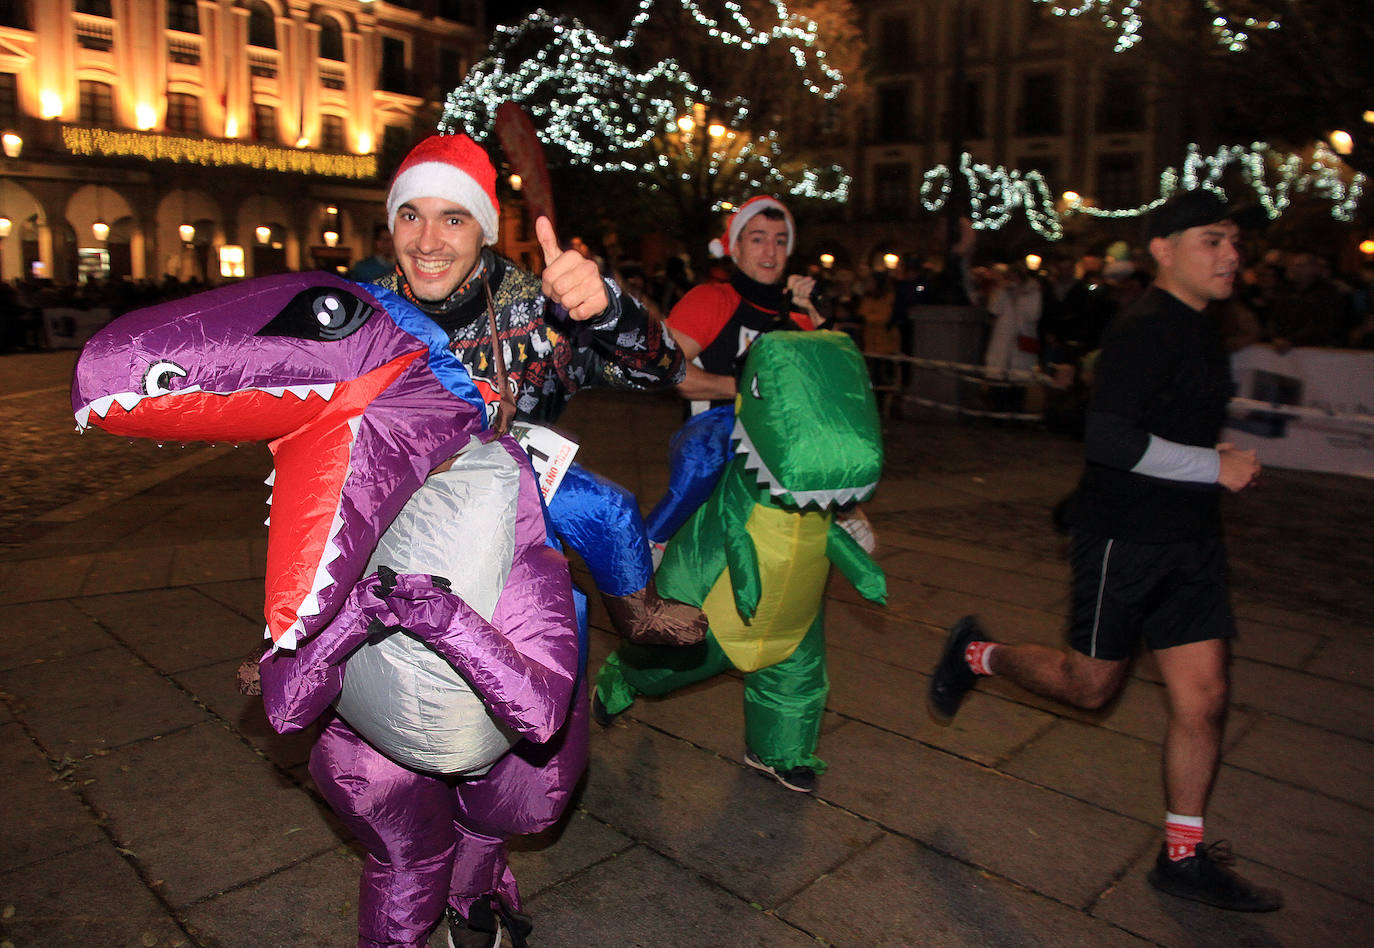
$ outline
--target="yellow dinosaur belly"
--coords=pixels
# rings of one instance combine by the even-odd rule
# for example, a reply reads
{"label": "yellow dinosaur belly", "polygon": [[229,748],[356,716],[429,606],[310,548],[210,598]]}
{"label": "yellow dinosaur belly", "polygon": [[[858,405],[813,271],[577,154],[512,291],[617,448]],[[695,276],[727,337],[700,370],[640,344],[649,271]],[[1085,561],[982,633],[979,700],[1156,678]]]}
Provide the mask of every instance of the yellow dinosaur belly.
{"label": "yellow dinosaur belly", "polygon": [[709,620],[711,632],[732,663],[742,671],[752,671],[778,663],[790,656],[812,623],[820,606],[829,569],[826,547],[831,514],[816,512],[798,513],[755,504],[746,526],[757,551],[761,594],[754,618],[746,623],[736,609],[728,569],[721,574],[702,605]]}

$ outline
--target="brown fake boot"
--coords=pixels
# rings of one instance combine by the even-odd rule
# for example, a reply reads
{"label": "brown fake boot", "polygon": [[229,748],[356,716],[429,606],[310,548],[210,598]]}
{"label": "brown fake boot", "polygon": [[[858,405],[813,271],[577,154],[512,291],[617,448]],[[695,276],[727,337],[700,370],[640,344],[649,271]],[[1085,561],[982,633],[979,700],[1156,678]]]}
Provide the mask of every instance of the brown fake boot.
{"label": "brown fake boot", "polygon": [[638,644],[679,646],[697,644],[703,641],[708,627],[707,618],[699,608],[676,600],[661,598],[657,591],[654,580],[651,578],[644,588],[624,596],[613,596],[603,593],[602,598],[615,632],[628,641]]}
{"label": "brown fake boot", "polygon": [[236,683],[239,693],[248,696],[258,696],[262,694],[260,678],[260,660],[267,650],[265,645],[257,648],[249,657],[245,658],[236,671]]}

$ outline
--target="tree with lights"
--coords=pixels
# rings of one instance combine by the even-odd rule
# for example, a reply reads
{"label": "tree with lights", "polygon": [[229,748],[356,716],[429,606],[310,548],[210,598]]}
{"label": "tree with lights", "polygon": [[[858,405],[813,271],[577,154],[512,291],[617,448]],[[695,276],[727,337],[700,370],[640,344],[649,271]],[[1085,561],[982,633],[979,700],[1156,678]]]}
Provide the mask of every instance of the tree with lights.
{"label": "tree with lights", "polygon": [[639,0],[634,3],[602,3],[591,14],[606,25],[604,33],[575,17],[535,12],[514,25],[498,27],[487,56],[448,97],[440,129],[487,137],[501,102],[515,101],[528,111],[555,168],[599,176],[593,189],[564,188],[563,194],[591,191],[604,198],[609,177],[660,221],[660,227],[696,250],[713,234],[718,211],[760,191],[792,200],[845,201],[850,177],[829,155],[844,139],[850,113],[862,96],[860,62],[864,49],[849,0],[809,0],[788,5],[780,0]]}
{"label": "tree with lights", "polygon": [[1374,122],[1370,122],[1374,84],[1374,17],[1345,0],[1149,0],[1034,0],[1065,16],[1097,18],[1116,35],[1116,49],[1124,54],[1146,56],[1168,65],[1182,85],[1207,91],[1215,107],[1211,117],[1219,134],[1240,141],[1264,140],[1296,150],[1309,147],[1315,141],[1329,141],[1351,168],[1367,175],[1374,173]]}

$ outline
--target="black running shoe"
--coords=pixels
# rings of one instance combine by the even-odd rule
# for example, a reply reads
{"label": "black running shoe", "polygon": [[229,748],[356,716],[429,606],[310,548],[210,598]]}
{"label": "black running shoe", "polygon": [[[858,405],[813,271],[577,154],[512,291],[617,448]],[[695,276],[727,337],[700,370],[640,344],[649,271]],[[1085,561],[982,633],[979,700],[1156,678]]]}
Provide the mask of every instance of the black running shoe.
{"label": "black running shoe", "polygon": [[745,763],[752,768],[770,776],[787,789],[808,793],[814,792],[816,788],[816,774],[812,768],[803,766],[794,767],[784,771],[780,771],[765,763],[752,751],[746,751]]}
{"label": "black running shoe", "polygon": [[965,695],[976,684],[977,676],[969,667],[965,659],[965,652],[968,645],[975,641],[993,641],[984,632],[976,617],[970,615],[962,618],[951,627],[941,656],[932,673],[928,698],[928,710],[934,720],[941,725],[949,725],[955,716]]}
{"label": "black running shoe", "polygon": [[1162,846],[1154,867],[1147,875],[1148,881],[1157,889],[1170,895],[1203,903],[1227,910],[1247,912],[1269,912],[1281,908],[1285,901],[1277,890],[1253,885],[1229,868],[1234,860],[1228,844],[1223,840],[1212,844],[1197,844],[1194,855],[1178,861],[1170,860]]}
{"label": "black running shoe", "polygon": [[527,939],[533,927],[530,917],[506,906],[499,896],[492,894],[474,901],[469,910],[469,916],[465,918],[451,906],[446,907],[445,914],[448,925],[448,948],[501,948],[503,930],[511,948],[528,948]]}
{"label": "black running shoe", "polygon": [[593,720],[602,728],[609,728],[619,714],[609,712],[600,697],[599,692],[594,688],[592,697],[591,712]]}

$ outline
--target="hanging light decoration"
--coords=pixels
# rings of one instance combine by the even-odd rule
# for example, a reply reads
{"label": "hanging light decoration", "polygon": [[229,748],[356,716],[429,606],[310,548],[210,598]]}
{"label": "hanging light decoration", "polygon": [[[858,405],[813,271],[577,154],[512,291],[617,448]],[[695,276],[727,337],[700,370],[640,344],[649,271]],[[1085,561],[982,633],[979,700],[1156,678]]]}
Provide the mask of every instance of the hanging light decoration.
{"label": "hanging light decoration", "polygon": [[[842,202],[848,195],[851,178],[840,165],[802,169],[786,162],[776,132],[757,133],[742,143],[720,123],[707,124],[703,143],[692,141],[698,122],[688,113],[697,104],[715,101],[713,96],[673,59],[658,60],[640,72],[625,65],[658,0],[642,0],[627,32],[621,39],[609,40],[573,18],[536,11],[515,26],[499,26],[486,58],[471,69],[463,83],[448,95],[438,130],[445,133],[464,132],[483,139],[493,127],[497,106],[506,101],[518,102],[529,110],[541,140],[566,150],[572,163],[598,171],[652,175],[668,169],[668,158],[652,145],[668,135],[681,136],[684,161],[702,160],[712,175],[732,174],[740,191],[773,191]],[[715,20],[694,0],[676,1],[704,31],[707,41],[746,52],[774,45],[786,47],[796,71],[797,82],[809,93],[830,102],[846,88],[843,75],[829,63],[814,20],[789,10],[783,0],[767,0],[768,16],[752,22],[737,3],[726,2],[726,16]],[[750,100],[738,96],[718,105],[746,127],[753,113]]]}
{"label": "hanging light decoration", "polygon": [[[1063,236],[1063,219],[1073,213],[1109,219],[1137,218],[1156,207],[1176,191],[1205,188],[1226,196],[1220,181],[1228,168],[1235,167],[1270,220],[1287,211],[1297,193],[1307,193],[1331,203],[1330,215],[1339,222],[1352,222],[1363,195],[1366,178],[1362,173],[1350,173],[1325,143],[1316,143],[1309,158],[1273,149],[1265,143],[1225,146],[1205,155],[1197,144],[1190,144],[1181,168],[1166,168],[1159,178],[1159,197],[1138,207],[1111,209],[1095,207],[1073,192],[1063,193],[1064,211],[1058,211],[1053,194],[1039,171],[1020,171],[976,162],[965,152],[956,171],[969,191],[971,224],[975,230],[999,230],[1019,212],[1045,239],[1056,240]],[[946,165],[937,165],[924,173],[920,195],[923,207],[933,212],[943,208],[953,189],[953,176]]]}

